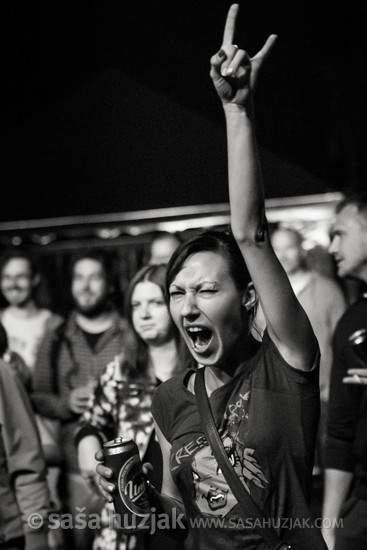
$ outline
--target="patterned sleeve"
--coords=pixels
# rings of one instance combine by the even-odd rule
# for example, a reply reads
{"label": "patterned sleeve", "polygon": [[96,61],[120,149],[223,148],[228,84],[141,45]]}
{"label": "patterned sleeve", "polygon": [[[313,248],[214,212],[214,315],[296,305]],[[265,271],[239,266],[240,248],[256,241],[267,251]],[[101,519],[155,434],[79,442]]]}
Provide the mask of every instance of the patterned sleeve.
{"label": "patterned sleeve", "polygon": [[75,443],[77,446],[80,440],[89,435],[95,435],[99,440],[101,445],[106,441],[115,437],[118,421],[118,392],[121,382],[118,375],[120,368],[120,358],[115,356],[115,359],[107,365],[99,380],[94,392],[89,401],[88,407],[81,417],[78,424],[75,434]]}

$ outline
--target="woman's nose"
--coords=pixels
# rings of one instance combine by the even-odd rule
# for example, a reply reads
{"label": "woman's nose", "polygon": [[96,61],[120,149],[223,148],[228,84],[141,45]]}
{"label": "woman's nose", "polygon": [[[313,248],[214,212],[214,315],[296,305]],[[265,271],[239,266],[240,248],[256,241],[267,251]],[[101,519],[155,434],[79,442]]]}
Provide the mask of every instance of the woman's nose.
{"label": "woman's nose", "polygon": [[188,316],[196,313],[197,312],[197,308],[196,299],[192,292],[186,294],[182,305],[181,314],[183,316]]}
{"label": "woman's nose", "polygon": [[148,304],[144,304],[141,306],[140,313],[141,317],[144,318],[148,318],[150,315],[150,309]]}

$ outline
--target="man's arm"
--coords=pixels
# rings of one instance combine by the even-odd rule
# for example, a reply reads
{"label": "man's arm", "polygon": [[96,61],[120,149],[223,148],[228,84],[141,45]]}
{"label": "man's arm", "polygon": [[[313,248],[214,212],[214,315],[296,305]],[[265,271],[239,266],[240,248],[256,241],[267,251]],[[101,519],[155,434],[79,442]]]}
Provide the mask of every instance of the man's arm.
{"label": "man's arm", "polygon": [[[13,484],[16,497],[20,512],[26,539],[26,550],[47,550],[47,516],[49,509],[49,498],[47,484],[45,475],[46,469],[42,451],[32,409],[28,396],[16,373],[11,371],[7,364],[1,364],[0,390],[1,394],[0,405],[0,416],[9,477]],[[37,525],[31,522],[36,513],[39,518]]]}
{"label": "man's arm", "polygon": [[54,331],[46,335],[41,345],[37,357],[33,377],[33,390],[31,394],[31,398],[32,404],[36,412],[43,416],[54,419],[67,420],[72,418],[73,414],[69,407],[69,396],[61,396],[55,393],[55,379],[59,380],[59,373],[54,370],[58,367],[52,364],[52,349],[56,337]]}
{"label": "man's arm", "polygon": [[325,470],[323,512],[323,517],[328,520],[327,525],[331,524],[329,529],[323,526],[323,534],[329,549],[333,550],[335,542],[336,531],[335,522],[340,519],[341,509],[348,495],[354,476],[355,463],[354,452],[355,435],[359,419],[361,388],[346,387],[343,383],[343,377],[348,368],[349,360],[345,350],[346,340],[349,325],[344,323],[346,318],[342,317],[336,328],[333,338],[333,362],[331,372],[330,397],[329,395],[328,410],[327,437],[325,448],[325,456],[324,460]]}
{"label": "man's arm", "polygon": [[322,533],[329,550],[333,550],[335,543],[335,535],[336,523],[340,518],[341,510],[349,492],[353,478],[353,474],[351,472],[332,469],[326,469],[324,473],[324,493],[323,508],[322,512],[323,518],[329,520],[328,522],[323,521]]}

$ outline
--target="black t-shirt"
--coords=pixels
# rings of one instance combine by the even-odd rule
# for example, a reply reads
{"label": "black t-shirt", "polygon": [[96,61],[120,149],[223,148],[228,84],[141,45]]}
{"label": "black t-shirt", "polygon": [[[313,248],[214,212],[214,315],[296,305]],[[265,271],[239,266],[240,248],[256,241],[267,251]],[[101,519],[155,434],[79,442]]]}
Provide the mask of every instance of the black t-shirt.
{"label": "black t-shirt", "polygon": [[98,342],[103,335],[106,331],[95,333],[88,332],[82,329],[80,329],[82,332],[89,346],[93,352],[96,347]]}
{"label": "black t-shirt", "polygon": [[[306,373],[295,369],[286,363],[265,331],[262,347],[253,358],[244,363],[240,373],[228,383],[214,391],[210,397],[211,406],[225,447],[238,475],[256,503],[270,520],[282,539],[300,549],[326,549],[318,529],[313,529],[309,508],[315,437],[319,415],[319,401],[318,366]],[[236,550],[266,548],[255,528],[255,518],[243,518],[235,500],[208,446],[201,424],[195,397],[187,388],[187,379],[193,373],[189,371],[166,382],[158,388],[152,404],[153,415],[164,435],[171,444],[171,473],[183,499],[190,528],[187,547],[203,550],[229,548]]]}
{"label": "black t-shirt", "polygon": [[328,435],[326,447],[325,467],[348,471],[355,473],[355,494],[360,498],[367,499],[367,386],[343,384],[342,380],[347,374],[347,370],[353,368],[359,368],[363,367],[357,360],[353,350],[348,341],[349,336],[354,332],[361,329],[367,329],[367,300],[365,299],[350,306],[339,321],[334,334],[333,343],[333,362],[331,376],[328,421]]}

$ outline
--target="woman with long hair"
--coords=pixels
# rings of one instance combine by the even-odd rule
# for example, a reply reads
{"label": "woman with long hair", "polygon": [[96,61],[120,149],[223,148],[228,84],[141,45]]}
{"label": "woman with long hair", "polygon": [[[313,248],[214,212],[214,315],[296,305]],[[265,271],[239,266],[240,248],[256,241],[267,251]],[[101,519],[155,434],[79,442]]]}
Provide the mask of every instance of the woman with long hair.
{"label": "woman with long hair", "polygon": [[[121,354],[107,366],[105,371],[101,376],[88,410],[83,414],[76,437],[78,447],[79,463],[82,474],[98,490],[95,484],[95,453],[105,441],[118,437],[134,440],[138,446],[141,458],[152,465],[151,482],[160,488],[162,480],[162,459],[160,449],[155,437],[153,421],[150,411],[152,399],[158,385],[185,368],[189,355],[171,318],[165,301],[164,290],[166,271],[166,265],[150,265],[141,269],[130,282],[127,292],[125,309],[128,325]],[[112,525],[113,508],[106,506],[101,515],[102,527],[97,533],[94,541],[93,550],[123,549],[132,547],[142,549],[150,548],[153,543],[150,536],[127,536],[119,533]]]}

